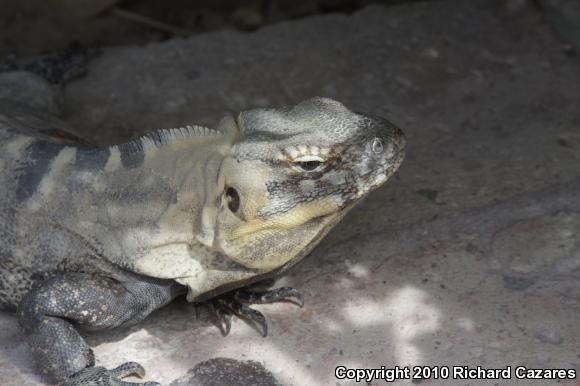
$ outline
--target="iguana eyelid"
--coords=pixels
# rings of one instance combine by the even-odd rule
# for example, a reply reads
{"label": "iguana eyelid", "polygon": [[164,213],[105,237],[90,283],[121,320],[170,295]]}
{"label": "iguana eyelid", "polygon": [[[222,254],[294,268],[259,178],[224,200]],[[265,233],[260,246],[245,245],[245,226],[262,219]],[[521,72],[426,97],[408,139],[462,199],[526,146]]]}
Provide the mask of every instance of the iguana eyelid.
{"label": "iguana eyelid", "polygon": [[318,156],[314,155],[303,155],[293,160],[292,162],[296,163],[309,162],[315,161],[322,162],[322,163],[326,161],[322,158]]}
{"label": "iguana eyelid", "polygon": [[292,162],[292,167],[296,170],[302,172],[306,172],[310,173],[319,171],[323,167],[325,163],[324,159],[318,156],[314,155],[305,155],[294,159]]}

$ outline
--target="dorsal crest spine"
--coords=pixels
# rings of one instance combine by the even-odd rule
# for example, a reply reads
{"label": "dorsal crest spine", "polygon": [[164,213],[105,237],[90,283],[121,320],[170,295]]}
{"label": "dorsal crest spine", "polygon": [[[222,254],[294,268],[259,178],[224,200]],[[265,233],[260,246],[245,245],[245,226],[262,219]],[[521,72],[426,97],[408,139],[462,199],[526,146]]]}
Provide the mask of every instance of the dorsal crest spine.
{"label": "dorsal crest spine", "polygon": [[112,146],[112,148],[116,148],[120,151],[129,153],[140,152],[152,147],[160,147],[181,139],[205,136],[215,136],[222,135],[222,132],[202,126],[194,125],[188,125],[186,126],[153,131],[133,140],[117,145]]}

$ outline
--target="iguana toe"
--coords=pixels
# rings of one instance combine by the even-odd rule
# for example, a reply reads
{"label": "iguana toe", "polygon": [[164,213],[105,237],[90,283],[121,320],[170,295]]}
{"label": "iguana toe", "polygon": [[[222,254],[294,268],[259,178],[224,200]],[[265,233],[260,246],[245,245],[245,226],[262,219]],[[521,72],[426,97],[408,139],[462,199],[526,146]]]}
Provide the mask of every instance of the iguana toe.
{"label": "iguana toe", "polygon": [[227,336],[231,329],[231,319],[233,312],[221,302],[216,299],[208,301],[208,303],[210,310],[214,315],[218,322],[218,326],[223,336]]}
{"label": "iguana toe", "polygon": [[295,289],[291,287],[282,287],[264,291],[245,291],[241,290],[236,292],[234,296],[239,301],[243,303],[256,304],[279,302],[291,302],[301,307],[305,304],[301,294]]}
{"label": "iguana toe", "polygon": [[247,305],[248,304],[259,304],[277,302],[291,302],[301,307],[303,306],[303,299],[299,292],[293,288],[289,287],[280,288],[259,292],[239,289],[217,297],[209,301],[210,308],[218,320],[220,330],[224,336],[228,335],[231,328],[231,316],[234,314],[260,328],[262,337],[266,337],[268,332],[268,328],[266,319],[263,314]]}
{"label": "iguana toe", "polygon": [[113,369],[109,370],[103,367],[89,367],[72,376],[60,386],[160,386],[160,384],[156,382],[137,383],[124,381],[122,379],[129,376],[135,376],[142,378],[145,374],[145,369],[139,364],[135,362],[127,362]]}

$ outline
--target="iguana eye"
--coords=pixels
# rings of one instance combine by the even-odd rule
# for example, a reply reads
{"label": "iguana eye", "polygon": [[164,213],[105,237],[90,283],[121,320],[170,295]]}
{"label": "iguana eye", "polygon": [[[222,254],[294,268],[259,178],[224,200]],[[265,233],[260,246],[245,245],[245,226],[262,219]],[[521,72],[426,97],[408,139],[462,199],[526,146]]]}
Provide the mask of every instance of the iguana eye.
{"label": "iguana eye", "polygon": [[302,161],[304,162],[299,162],[295,163],[296,166],[305,171],[313,171],[317,169],[323,163],[320,161]]}
{"label": "iguana eye", "polygon": [[228,204],[228,208],[234,213],[238,211],[240,204],[240,198],[238,193],[237,190],[231,187],[228,187],[225,192],[225,194],[226,200]]}
{"label": "iguana eye", "polygon": [[312,172],[318,170],[322,167],[324,163],[323,159],[317,156],[303,156],[294,160],[292,163],[294,167],[302,171]]}

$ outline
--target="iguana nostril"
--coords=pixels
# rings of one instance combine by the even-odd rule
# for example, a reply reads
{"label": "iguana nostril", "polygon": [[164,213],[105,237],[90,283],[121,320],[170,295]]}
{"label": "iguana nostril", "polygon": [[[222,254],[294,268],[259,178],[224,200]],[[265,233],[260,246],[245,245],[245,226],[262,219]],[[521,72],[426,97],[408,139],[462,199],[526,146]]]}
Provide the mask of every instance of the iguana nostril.
{"label": "iguana nostril", "polygon": [[374,138],[371,144],[371,149],[374,154],[378,156],[382,154],[386,159],[390,159],[395,155],[395,149],[393,144],[389,140],[385,143],[379,138]]}
{"label": "iguana nostril", "polygon": [[379,154],[383,152],[384,149],[382,141],[379,138],[375,138],[372,143],[372,147],[371,145],[372,150],[375,154]]}

